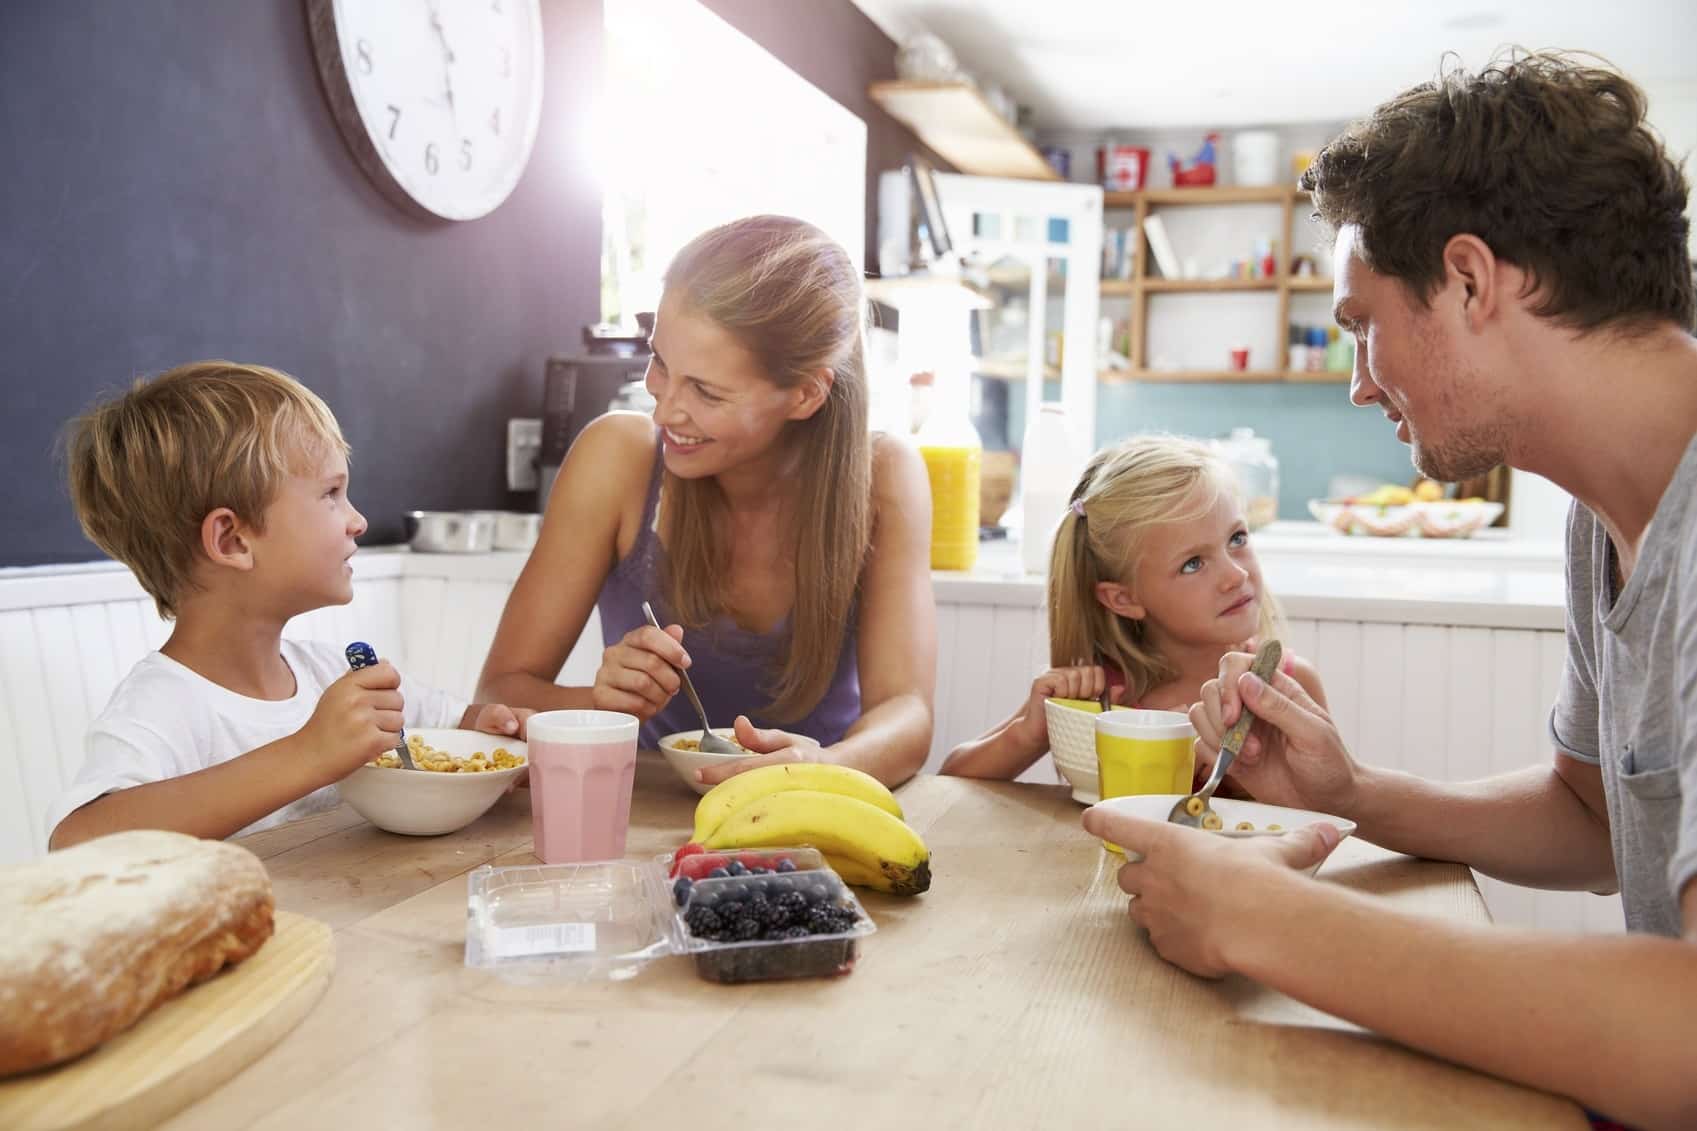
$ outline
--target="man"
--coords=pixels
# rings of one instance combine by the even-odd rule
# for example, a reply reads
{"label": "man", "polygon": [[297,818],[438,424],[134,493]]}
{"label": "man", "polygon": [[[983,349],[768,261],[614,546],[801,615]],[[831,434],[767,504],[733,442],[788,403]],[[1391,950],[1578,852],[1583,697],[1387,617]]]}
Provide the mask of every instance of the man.
{"label": "man", "polygon": [[1284,675],[1265,685],[1247,672],[1249,656],[1231,655],[1192,712],[1201,760],[1212,763],[1224,730],[1246,706],[1259,720],[1233,773],[1257,798],[1352,817],[1364,837],[1399,852],[1463,863],[1515,884],[1622,892],[1629,933],[1613,938],[1460,927],[1401,914],[1300,873],[1338,842],[1330,825],[1248,845],[1091,810],[1088,830],[1146,855],[1120,872],[1132,913],[1162,955],[1199,975],[1243,974],[1421,1050],[1573,1098],[1637,1127],[1697,1128],[1697,660],[1697,352],[1684,177],[1644,121],[1645,96],[1626,79],[1587,60],[1521,54],[1477,74],[1452,73],[1403,93],[1330,144],[1304,176],[1321,217],[1335,229],[1335,318],[1358,342],[1351,400],[1384,411],[1422,475],[1450,482],[1504,463],[1549,477],[1576,497],[1568,528],[1568,658],[1550,724],[1554,763],[1469,785],[1432,783],[1355,760],[1326,713]]}

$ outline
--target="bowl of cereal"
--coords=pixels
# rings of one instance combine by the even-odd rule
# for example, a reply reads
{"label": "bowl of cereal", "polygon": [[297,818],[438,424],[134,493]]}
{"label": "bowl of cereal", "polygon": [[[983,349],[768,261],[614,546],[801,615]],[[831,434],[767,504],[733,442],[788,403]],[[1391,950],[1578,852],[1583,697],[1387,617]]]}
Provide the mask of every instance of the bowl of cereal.
{"label": "bowl of cereal", "polygon": [[[1356,822],[1318,812],[1280,806],[1249,800],[1224,798],[1216,795],[1209,804],[1221,818],[1222,828],[1209,831],[1211,835],[1240,839],[1276,836],[1315,823],[1331,824],[1340,831],[1340,843],[1356,830]],[[1165,822],[1174,805],[1188,796],[1180,794],[1148,794],[1116,797],[1100,802],[1099,808],[1152,821]],[[1126,859],[1133,862],[1141,859],[1141,853],[1127,852]],[[1307,870],[1311,875],[1319,871],[1320,863]]]}
{"label": "bowl of cereal", "polygon": [[444,834],[463,828],[486,812],[527,770],[525,741],[471,730],[422,728],[408,732],[408,748],[417,770],[401,769],[398,756],[391,750],[345,777],[338,785],[341,798],[374,826],[394,833],[423,836]]}
{"label": "bowl of cereal", "polygon": [[[699,745],[703,731],[698,729],[664,736],[660,741],[661,752],[678,776],[699,794],[706,794],[713,786],[696,780],[695,771],[711,766],[738,761],[745,757],[753,756],[752,752],[737,754],[722,754],[703,752]],[[713,733],[740,747],[733,728],[714,728]]]}

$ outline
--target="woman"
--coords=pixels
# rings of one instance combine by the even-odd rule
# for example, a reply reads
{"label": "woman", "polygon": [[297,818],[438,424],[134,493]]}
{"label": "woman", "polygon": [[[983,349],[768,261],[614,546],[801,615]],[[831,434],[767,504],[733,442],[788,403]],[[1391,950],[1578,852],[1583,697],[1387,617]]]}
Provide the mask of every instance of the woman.
{"label": "woman", "polygon": [[[540,539],[509,599],[479,685],[516,707],[591,707],[628,712],[642,719],[645,746],[667,733],[699,728],[674,667],[690,668],[710,720],[735,719],[737,740],[757,756],[701,771],[708,784],[770,762],[824,760],[855,766],[894,786],[920,769],[930,743],[936,643],[928,564],[931,501],[923,465],[910,447],[868,434],[860,280],[845,252],[814,226],[786,217],[760,216],[729,223],[692,240],[671,263],[654,325],[647,386],[657,401],[652,420],[631,413],[609,413],[583,429],[554,486]],[[553,682],[594,603],[608,646],[592,687],[562,688]],[[649,599],[667,629],[648,626],[640,607]]]}

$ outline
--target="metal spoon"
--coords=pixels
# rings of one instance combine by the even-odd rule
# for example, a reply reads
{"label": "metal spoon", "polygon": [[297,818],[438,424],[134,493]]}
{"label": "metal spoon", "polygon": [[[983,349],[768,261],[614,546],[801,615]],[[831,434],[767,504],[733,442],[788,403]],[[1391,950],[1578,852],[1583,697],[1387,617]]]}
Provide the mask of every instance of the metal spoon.
{"label": "metal spoon", "polygon": [[[746,756],[748,752],[714,733],[711,728],[704,710],[687,672],[674,666],[682,681],[684,689],[702,724],[702,735],[698,744],[699,750],[706,753],[740,755]],[[644,600],[642,607],[648,622],[657,629],[661,628],[649,603]]]}
{"label": "metal spoon", "polygon": [[[1216,762],[1202,790],[1177,802],[1169,812],[1168,821],[1192,827],[1218,829],[1223,823],[1210,806],[1211,799],[1242,747],[1254,718],[1246,705],[1240,704],[1240,716],[1223,738]],[[1270,681],[1282,658],[1282,645],[1276,639],[1267,641],[1259,648],[1250,671],[1265,682]]]}
{"label": "metal spoon", "polygon": [[[379,661],[375,651],[368,643],[357,641],[348,645],[344,651],[352,671],[375,665]],[[417,768],[411,757],[403,727],[399,733],[399,737],[395,750],[404,769],[413,770]]]}

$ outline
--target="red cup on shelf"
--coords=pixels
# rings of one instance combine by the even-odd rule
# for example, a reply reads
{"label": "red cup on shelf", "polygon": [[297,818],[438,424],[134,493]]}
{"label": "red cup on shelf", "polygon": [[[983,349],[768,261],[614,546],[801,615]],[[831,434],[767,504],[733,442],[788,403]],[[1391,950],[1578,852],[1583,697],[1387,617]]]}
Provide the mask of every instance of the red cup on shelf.
{"label": "red cup on shelf", "polygon": [[1231,349],[1229,353],[1230,361],[1230,368],[1235,371],[1244,371],[1248,370],[1249,352],[1249,347],[1237,347]]}

